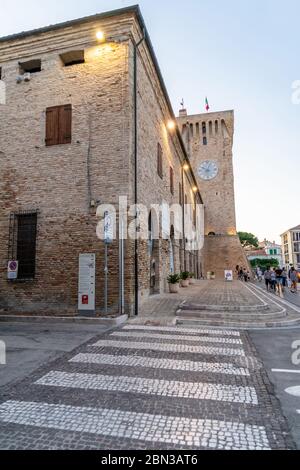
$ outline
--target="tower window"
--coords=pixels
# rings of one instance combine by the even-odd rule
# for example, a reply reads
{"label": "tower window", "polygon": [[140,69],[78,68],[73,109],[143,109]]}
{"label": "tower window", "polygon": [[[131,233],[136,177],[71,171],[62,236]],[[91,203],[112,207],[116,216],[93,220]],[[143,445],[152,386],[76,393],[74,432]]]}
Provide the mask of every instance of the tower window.
{"label": "tower window", "polygon": [[36,60],[32,60],[24,62],[19,63],[20,74],[28,73],[32,73],[30,74],[41,72],[41,59],[34,59]]}
{"label": "tower window", "polygon": [[60,57],[65,67],[84,63],[85,63],[84,50],[74,50],[76,51],[71,51],[61,54]]}
{"label": "tower window", "polygon": [[216,136],[218,133],[218,129],[219,125],[217,119],[215,122],[215,132]]}
{"label": "tower window", "polygon": [[203,145],[205,145],[206,147],[207,143],[207,138],[205,135],[203,138]]}
{"label": "tower window", "polygon": [[202,124],[202,134],[205,135],[206,135],[206,124],[204,121]]}
{"label": "tower window", "polygon": [[209,135],[212,136],[213,128],[212,121],[210,121],[209,124]]}

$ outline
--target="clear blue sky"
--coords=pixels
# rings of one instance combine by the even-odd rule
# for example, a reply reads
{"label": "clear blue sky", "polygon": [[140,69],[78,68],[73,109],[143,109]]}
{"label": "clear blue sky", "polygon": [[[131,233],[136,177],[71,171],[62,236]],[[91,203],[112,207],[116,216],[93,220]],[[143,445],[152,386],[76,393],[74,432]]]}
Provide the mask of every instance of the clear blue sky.
{"label": "clear blue sky", "polygon": [[[234,153],[238,230],[255,232],[260,238],[279,239],[280,233],[300,223],[300,156],[300,105],[293,105],[291,99],[293,82],[300,79],[300,30],[299,26],[300,10],[299,0],[201,0],[140,0],[140,5],[151,36],[175,112],[179,109],[179,102],[183,96],[189,113],[203,112],[205,95],[209,100],[212,111],[235,109],[236,128]],[[1,0],[0,36],[137,3],[133,1],[119,0],[41,0]]]}

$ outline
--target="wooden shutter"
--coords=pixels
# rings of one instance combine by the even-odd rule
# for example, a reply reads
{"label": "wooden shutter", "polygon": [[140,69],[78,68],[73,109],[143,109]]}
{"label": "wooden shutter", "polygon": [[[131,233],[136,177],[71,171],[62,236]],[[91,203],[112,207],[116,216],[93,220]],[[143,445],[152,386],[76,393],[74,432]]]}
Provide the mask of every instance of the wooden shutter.
{"label": "wooden shutter", "polygon": [[52,107],[46,109],[46,139],[45,137],[46,146],[56,145],[59,143],[58,128],[58,119],[59,107]]}
{"label": "wooden shutter", "polygon": [[72,105],[69,104],[67,105],[51,107],[46,109],[46,146],[49,146],[63,144],[67,144],[71,143],[72,137]]}
{"label": "wooden shutter", "polygon": [[59,142],[61,144],[66,144],[71,143],[72,137],[72,106],[70,105],[64,105],[59,108]]}

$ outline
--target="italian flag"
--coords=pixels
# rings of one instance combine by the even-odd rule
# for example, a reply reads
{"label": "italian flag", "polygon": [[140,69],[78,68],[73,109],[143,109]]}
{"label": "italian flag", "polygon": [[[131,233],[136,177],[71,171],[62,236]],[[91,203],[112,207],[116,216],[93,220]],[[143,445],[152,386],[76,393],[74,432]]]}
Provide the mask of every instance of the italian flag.
{"label": "italian flag", "polygon": [[208,112],[210,108],[207,97],[206,96],[205,105],[206,111]]}

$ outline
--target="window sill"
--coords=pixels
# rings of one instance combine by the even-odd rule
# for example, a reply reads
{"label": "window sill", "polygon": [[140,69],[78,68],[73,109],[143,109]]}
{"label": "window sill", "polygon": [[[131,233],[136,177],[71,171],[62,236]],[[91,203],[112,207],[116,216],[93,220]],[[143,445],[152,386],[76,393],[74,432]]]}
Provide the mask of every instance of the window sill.
{"label": "window sill", "polygon": [[19,284],[28,283],[32,283],[37,280],[35,278],[31,278],[29,279],[7,279],[7,282],[10,283]]}

